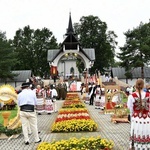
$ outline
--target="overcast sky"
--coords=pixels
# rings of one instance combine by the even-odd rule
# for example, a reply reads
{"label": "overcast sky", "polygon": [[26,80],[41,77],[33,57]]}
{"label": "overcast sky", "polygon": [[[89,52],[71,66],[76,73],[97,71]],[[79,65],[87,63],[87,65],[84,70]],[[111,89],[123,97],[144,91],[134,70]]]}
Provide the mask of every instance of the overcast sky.
{"label": "overcast sky", "polygon": [[31,29],[41,29],[45,27],[52,31],[54,36],[56,37],[58,42],[63,42],[63,36],[66,32],[68,25],[69,18],[69,14],[71,11],[72,23],[80,22],[78,21],[82,16],[86,16],[90,15],[97,16],[108,25],[108,30],[112,30],[116,33],[118,37],[117,39],[119,46],[123,46],[124,42],[125,42],[125,38],[123,34],[125,32],[129,29],[131,30],[135,27],[139,26],[140,22],[148,23],[150,18],[150,0],[0,0],[0,31],[5,32],[8,39],[12,39],[14,37],[15,33],[19,28],[23,29],[23,27],[29,25]]}

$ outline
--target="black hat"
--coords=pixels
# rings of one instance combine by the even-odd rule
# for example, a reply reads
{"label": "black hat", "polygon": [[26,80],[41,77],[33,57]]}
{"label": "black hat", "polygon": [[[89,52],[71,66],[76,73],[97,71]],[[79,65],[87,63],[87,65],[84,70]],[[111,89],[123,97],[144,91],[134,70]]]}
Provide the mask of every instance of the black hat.
{"label": "black hat", "polygon": [[30,84],[25,82],[24,84],[23,82],[21,88],[25,88],[30,86]]}

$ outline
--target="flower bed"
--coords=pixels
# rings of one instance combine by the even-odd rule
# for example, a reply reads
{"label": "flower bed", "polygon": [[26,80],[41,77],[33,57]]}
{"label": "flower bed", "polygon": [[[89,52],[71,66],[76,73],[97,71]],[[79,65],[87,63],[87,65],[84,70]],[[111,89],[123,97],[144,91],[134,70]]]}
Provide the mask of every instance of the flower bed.
{"label": "flower bed", "polygon": [[91,149],[96,150],[110,150],[112,149],[114,145],[113,141],[112,141],[105,139],[100,138],[102,137],[97,137],[83,138],[83,137],[79,139],[75,138],[71,138],[68,140],[54,141],[50,143],[46,142],[43,142],[38,145],[37,150],[44,150],[48,149],[53,150],[93,150]]}
{"label": "flower bed", "polygon": [[85,108],[85,106],[82,102],[74,100],[66,100],[63,105],[62,108]]}
{"label": "flower bed", "polygon": [[[62,108],[59,112],[59,113],[54,123],[51,128],[51,131],[54,132],[73,132],[90,131],[96,131],[98,126],[97,125],[91,118],[89,114],[87,109],[85,108],[85,104],[82,103],[79,99],[78,95],[76,94],[69,94],[71,95],[67,95],[67,97],[68,99],[64,101]],[[76,100],[73,99],[76,98]]]}
{"label": "flower bed", "polygon": [[[64,108],[60,109],[59,113],[52,127],[52,132],[69,132],[88,131],[96,131],[97,129],[97,125],[90,117],[86,108],[70,107],[72,108]],[[100,136],[98,137],[82,137],[79,139],[73,137],[67,140],[63,140],[57,141],[53,140],[52,142],[43,142],[41,143],[37,146],[37,150],[93,150],[112,150],[114,146],[114,145],[113,141],[102,138]],[[74,102],[73,97],[72,98],[72,102],[76,105]],[[65,101],[64,104],[66,103]]]}

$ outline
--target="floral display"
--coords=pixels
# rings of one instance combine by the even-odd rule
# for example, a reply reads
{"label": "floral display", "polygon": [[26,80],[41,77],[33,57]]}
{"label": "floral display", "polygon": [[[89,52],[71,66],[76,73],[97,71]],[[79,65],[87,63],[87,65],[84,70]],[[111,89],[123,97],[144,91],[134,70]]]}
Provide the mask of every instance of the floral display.
{"label": "floral display", "polygon": [[66,100],[63,105],[62,108],[84,108],[85,107],[85,103],[84,105],[81,101],[77,100],[73,100],[75,101],[71,100]]}
{"label": "floral display", "polygon": [[50,143],[46,142],[43,142],[38,145],[37,150],[47,150],[45,149],[54,150],[93,150],[91,149],[96,150],[110,150],[112,149],[114,145],[113,141],[101,138],[102,137],[93,137],[85,138],[83,137],[79,139],[75,138],[71,138],[68,140],[54,141]]}
{"label": "floral display", "polygon": [[[68,94],[63,106],[59,111],[59,113],[54,123],[51,128],[51,131],[54,132],[87,132],[85,131],[89,132],[96,131],[98,126],[97,125],[91,118],[90,115],[85,107],[85,105],[81,103],[80,99],[74,94]],[[114,145],[113,141],[102,138],[100,136],[98,137],[82,137],[78,139],[74,137],[71,138],[67,140],[61,139],[63,140],[58,141],[54,140],[51,142],[44,142],[40,143],[37,147],[37,150],[93,150],[112,150],[114,146]],[[76,98],[75,100],[73,99]]]}
{"label": "floral display", "polygon": [[[66,99],[63,104],[62,109],[60,109],[59,113],[54,123],[51,128],[51,131],[54,132],[73,132],[90,131],[88,132],[96,131],[97,129],[97,124],[91,118],[89,114],[87,109],[85,108],[85,104],[82,103],[79,98],[77,94],[72,94],[74,95],[68,94],[66,98]],[[74,99],[75,97],[75,101]]]}

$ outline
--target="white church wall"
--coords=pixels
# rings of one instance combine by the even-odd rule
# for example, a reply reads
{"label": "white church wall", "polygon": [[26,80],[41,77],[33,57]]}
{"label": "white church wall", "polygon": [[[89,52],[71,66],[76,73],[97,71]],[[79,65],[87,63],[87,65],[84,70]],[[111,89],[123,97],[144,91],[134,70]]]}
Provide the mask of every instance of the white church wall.
{"label": "white church wall", "polygon": [[58,65],[58,71],[60,76],[64,76],[65,74],[65,77],[69,76],[67,77],[71,76],[71,74],[70,70],[73,66],[74,70],[74,75],[78,77],[79,77],[79,72],[77,67],[76,66],[76,60],[66,60],[62,63],[61,61]]}

